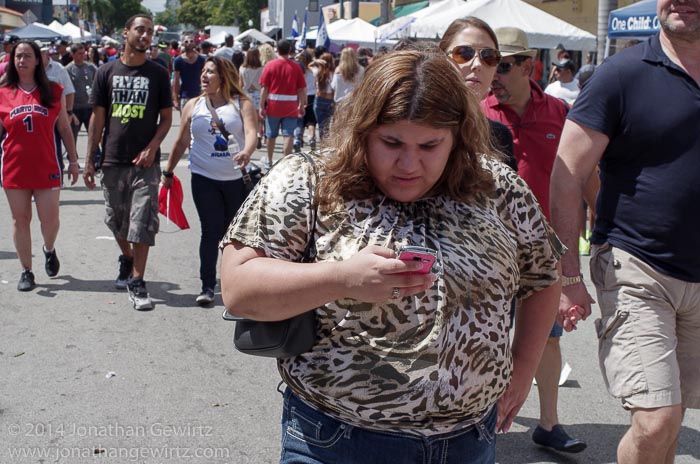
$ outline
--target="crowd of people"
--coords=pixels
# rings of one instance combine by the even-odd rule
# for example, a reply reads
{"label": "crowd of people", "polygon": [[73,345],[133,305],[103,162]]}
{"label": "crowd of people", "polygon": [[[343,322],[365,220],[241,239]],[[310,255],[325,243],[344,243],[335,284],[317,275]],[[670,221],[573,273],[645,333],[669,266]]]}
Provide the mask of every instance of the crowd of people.
{"label": "crowd of people", "polygon": [[[561,365],[560,338],[589,316],[594,302],[586,290],[578,256],[582,237],[591,248],[590,274],[602,315],[596,321],[601,369],[608,389],[630,413],[630,427],[617,449],[619,463],[672,462],[685,408],[700,408],[700,236],[695,233],[700,119],[700,10],[691,15],[670,0],[657,0],[661,31],[651,38],[577,74],[572,56],[563,53],[553,64],[550,82],[545,88],[536,80],[538,51],[529,47],[526,32],[509,26],[495,29],[473,16],[454,20],[438,43],[409,41],[377,54],[345,47],[338,58],[323,48],[297,51],[287,39],[237,52],[229,39],[219,51],[198,50],[193,36],[183,36],[182,52],[169,63],[153,50],[154,21],[138,14],[124,25],[124,50],[112,61],[94,63],[86,47],[74,43],[66,68],[50,59],[51,49],[30,41],[15,40],[9,48],[0,93],[3,186],[13,218],[13,236],[21,269],[18,291],[35,288],[29,230],[33,198],[41,224],[46,273],[56,277],[60,265],[55,247],[63,173],[61,141],[66,149],[71,183],[80,176],[75,137],[81,126],[89,126],[83,180],[95,189],[98,170],[106,207],[105,222],[119,245],[117,288],[126,289],[135,310],[153,309],[145,279],[148,253],[158,234],[158,187],[172,188],[176,164],[188,150],[192,192],[202,228],[199,247],[201,291],[195,303],[208,306],[214,301],[219,247],[222,253],[221,292],[228,313],[257,321],[277,321],[314,311],[317,337],[309,352],[277,360],[284,383],[281,463],[406,462],[495,463],[496,432],[507,432],[536,379],[541,413],[531,439],[538,445],[568,454],[584,451],[587,443],[566,433],[557,416],[557,388]],[[243,179],[254,152],[265,140],[267,174],[250,193]],[[160,147],[171,126],[173,107],[181,112],[179,133],[162,171]],[[414,246],[441,265],[429,269],[400,253]],[[643,97],[665,102],[651,119]],[[281,131],[284,157],[274,165],[272,154]],[[593,213],[587,226],[584,205]],[[294,153],[311,146],[310,156]]]}

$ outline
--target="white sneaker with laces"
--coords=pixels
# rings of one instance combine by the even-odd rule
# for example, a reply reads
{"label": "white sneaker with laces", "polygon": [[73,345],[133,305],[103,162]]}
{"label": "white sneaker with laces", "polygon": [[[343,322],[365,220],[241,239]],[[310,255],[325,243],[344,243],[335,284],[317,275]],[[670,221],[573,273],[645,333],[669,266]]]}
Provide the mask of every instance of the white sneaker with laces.
{"label": "white sneaker with laces", "polygon": [[153,309],[153,303],[147,291],[145,282],[139,278],[138,279],[134,279],[127,284],[127,288],[130,302],[132,303],[135,309],[141,311]]}

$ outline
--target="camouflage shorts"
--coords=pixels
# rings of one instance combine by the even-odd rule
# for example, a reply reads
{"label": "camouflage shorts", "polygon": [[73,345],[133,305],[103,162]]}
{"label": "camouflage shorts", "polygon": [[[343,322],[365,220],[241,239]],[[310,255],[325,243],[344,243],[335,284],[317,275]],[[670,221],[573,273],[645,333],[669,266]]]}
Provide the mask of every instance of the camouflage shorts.
{"label": "camouflage shorts", "polygon": [[155,245],[155,237],[159,229],[158,204],[158,193],[161,169],[158,163],[154,163],[151,167],[147,168],[132,166],[112,166],[103,168],[102,185],[106,203],[106,212],[105,223],[113,233],[116,238],[133,243],[141,243],[151,246]]}

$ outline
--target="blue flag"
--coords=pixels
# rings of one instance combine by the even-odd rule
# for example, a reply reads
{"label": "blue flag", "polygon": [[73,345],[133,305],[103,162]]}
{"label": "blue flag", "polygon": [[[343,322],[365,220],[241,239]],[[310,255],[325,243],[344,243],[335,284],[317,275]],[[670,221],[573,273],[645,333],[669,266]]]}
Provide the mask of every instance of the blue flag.
{"label": "blue flag", "polygon": [[293,18],[291,32],[291,38],[295,38],[299,36],[299,30],[298,19],[296,13],[295,13]]}
{"label": "blue flag", "polygon": [[319,27],[318,25],[317,35],[316,46],[324,46],[328,50],[330,46],[330,40],[328,35],[326,26],[324,20],[323,10],[321,8],[320,14]]}
{"label": "blue flag", "polygon": [[307,20],[307,16],[308,10],[305,10],[304,18],[302,26],[302,30],[300,38],[296,45],[297,51],[305,50],[306,46],[306,40]]}

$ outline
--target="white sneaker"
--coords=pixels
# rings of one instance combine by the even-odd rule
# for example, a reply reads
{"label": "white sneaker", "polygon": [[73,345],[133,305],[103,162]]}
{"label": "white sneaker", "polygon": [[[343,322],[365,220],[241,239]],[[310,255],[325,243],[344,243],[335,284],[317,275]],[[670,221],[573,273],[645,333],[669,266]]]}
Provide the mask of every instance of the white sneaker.
{"label": "white sneaker", "polygon": [[214,290],[207,288],[202,291],[196,298],[196,303],[201,306],[206,306],[212,303],[215,297]]}
{"label": "white sneaker", "polygon": [[271,167],[271,165],[267,157],[264,157],[259,160],[260,165],[266,170],[269,170]]}
{"label": "white sneaker", "polygon": [[139,278],[130,281],[127,285],[127,287],[129,298],[135,309],[141,311],[153,309],[153,303],[147,291],[145,282]]}

